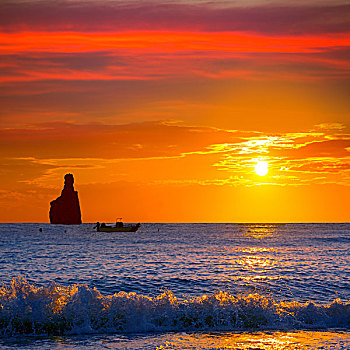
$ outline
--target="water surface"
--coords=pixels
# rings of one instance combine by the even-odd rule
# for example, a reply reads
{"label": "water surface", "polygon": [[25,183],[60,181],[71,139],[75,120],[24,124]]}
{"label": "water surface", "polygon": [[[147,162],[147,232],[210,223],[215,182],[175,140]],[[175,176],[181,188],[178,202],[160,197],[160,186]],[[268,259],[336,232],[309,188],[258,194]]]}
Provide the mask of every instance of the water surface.
{"label": "water surface", "polygon": [[[257,344],[256,348],[277,349],[300,345],[311,348],[314,337],[325,348],[334,343],[340,348],[350,347],[348,332],[350,322],[349,289],[350,267],[350,224],[145,224],[137,233],[98,233],[93,231],[93,224],[70,226],[42,224],[0,224],[0,279],[3,284],[0,296],[0,328],[3,346],[12,347],[13,336],[20,336],[21,347],[30,349],[49,343],[50,347],[71,348],[99,347],[103,343],[106,348],[154,348],[158,346],[177,348],[224,348],[249,348],[247,344]],[[49,335],[49,338],[29,338],[34,334]]]}

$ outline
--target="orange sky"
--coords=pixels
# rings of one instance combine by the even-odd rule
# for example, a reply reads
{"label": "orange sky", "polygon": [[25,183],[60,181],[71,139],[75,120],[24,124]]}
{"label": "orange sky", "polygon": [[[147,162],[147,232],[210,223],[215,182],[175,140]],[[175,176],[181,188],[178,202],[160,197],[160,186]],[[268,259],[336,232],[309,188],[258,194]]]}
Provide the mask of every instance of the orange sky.
{"label": "orange sky", "polygon": [[[112,221],[118,216],[129,222],[350,222],[350,137],[349,120],[350,34],[349,5],[341,2],[313,1],[306,5],[296,2],[293,6],[282,0],[273,4],[263,0],[250,3],[223,1],[216,5],[194,1],[184,1],[174,4],[164,1],[59,1],[52,3],[41,1],[4,1],[0,5],[0,79],[1,83],[0,146],[0,222],[48,222],[49,203],[61,193],[64,173],[71,172],[75,177],[75,186],[79,193],[83,222]],[[261,178],[254,171],[257,160],[266,160],[269,166],[269,173]]]}

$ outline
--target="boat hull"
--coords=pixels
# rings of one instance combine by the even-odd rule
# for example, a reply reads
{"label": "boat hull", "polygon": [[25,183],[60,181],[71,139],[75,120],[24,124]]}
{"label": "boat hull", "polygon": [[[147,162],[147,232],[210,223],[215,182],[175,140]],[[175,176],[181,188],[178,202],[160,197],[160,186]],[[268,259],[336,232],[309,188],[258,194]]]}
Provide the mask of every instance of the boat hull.
{"label": "boat hull", "polygon": [[101,227],[96,231],[99,232],[135,232],[139,229],[140,225],[132,225],[132,226],[114,227]]}

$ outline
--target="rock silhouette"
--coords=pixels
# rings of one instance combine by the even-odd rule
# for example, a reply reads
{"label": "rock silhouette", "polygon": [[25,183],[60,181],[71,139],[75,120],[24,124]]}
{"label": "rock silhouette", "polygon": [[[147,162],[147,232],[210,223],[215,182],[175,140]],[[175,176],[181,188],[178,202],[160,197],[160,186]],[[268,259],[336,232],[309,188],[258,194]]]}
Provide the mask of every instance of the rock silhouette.
{"label": "rock silhouette", "polygon": [[60,197],[50,203],[50,210],[49,214],[50,218],[50,223],[53,224],[78,225],[82,223],[81,218],[81,214],[78,196],[78,192],[74,190],[74,178],[72,174],[66,174],[64,178],[65,178],[64,188],[63,189]]}

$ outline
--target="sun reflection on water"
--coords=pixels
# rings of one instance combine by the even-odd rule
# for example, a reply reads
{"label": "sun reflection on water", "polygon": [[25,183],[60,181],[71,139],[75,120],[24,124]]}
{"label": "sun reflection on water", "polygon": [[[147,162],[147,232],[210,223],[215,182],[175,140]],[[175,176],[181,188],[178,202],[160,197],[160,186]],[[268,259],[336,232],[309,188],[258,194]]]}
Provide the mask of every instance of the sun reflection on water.
{"label": "sun reflection on water", "polygon": [[268,240],[283,235],[285,228],[285,224],[264,224],[248,224],[238,224],[235,231],[232,235],[240,235],[244,241],[244,245],[234,246],[228,246],[217,255],[215,261],[215,267],[219,279],[227,281],[228,288],[235,288],[241,292],[249,291],[253,288],[263,289],[268,288],[272,281],[277,280],[281,280],[283,286],[286,285],[284,281],[287,277],[280,273],[280,269],[288,269],[289,262],[281,258],[281,252],[284,248],[278,246],[274,247],[264,239]]}
{"label": "sun reflection on water", "polygon": [[238,223],[239,231],[243,236],[253,238],[264,238],[272,236],[278,236],[280,233],[281,227],[282,229],[285,224],[265,224],[256,223],[252,224],[239,224]]}
{"label": "sun reflection on water", "polygon": [[350,334],[345,332],[327,332],[297,331],[295,332],[265,332],[247,333],[205,334],[180,334],[166,335],[163,344],[155,348],[158,349],[237,349],[246,350],[257,349],[261,350],[312,349],[345,349],[342,345],[350,343]]}
{"label": "sun reflection on water", "polygon": [[241,258],[234,261],[235,264],[243,266],[245,269],[250,270],[265,270],[273,268],[276,264],[276,261],[270,258],[269,258],[262,256],[247,256]]}

